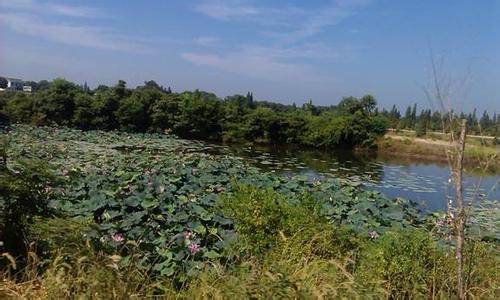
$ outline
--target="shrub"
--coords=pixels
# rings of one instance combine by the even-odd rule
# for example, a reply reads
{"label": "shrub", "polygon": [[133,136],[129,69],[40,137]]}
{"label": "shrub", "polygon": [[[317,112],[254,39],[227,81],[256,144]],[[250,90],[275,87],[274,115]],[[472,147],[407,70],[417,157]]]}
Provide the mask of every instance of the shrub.
{"label": "shrub", "polygon": [[319,218],[306,207],[296,204],[292,204],[283,196],[269,188],[265,189],[260,189],[247,185],[236,185],[234,194],[221,197],[218,207],[226,216],[234,220],[235,224],[235,228],[245,243],[252,251],[261,252],[268,249],[279,239],[286,239],[300,231],[304,226],[319,223]]}
{"label": "shrub", "polygon": [[22,256],[26,255],[27,245],[27,226],[31,222],[33,217],[39,215],[44,215],[49,213],[48,203],[51,186],[54,182],[54,178],[48,171],[46,164],[36,161],[23,160],[17,162],[17,166],[13,169],[6,168],[0,169],[0,240],[2,243],[0,250],[8,252],[16,256],[20,255]]}
{"label": "shrub", "polygon": [[91,252],[90,245],[86,245],[88,241],[86,234],[90,225],[90,220],[77,219],[61,216],[40,217],[38,216],[33,219],[32,224],[29,224],[26,238],[33,247],[32,250],[42,259],[51,259],[58,255],[62,255],[76,257],[79,255],[87,255]]}
{"label": "shrub", "polygon": [[420,230],[412,230],[408,229],[404,231],[389,231],[373,242],[370,243],[362,252],[358,267],[356,271],[361,281],[368,285],[376,286],[382,284],[387,291],[396,298],[408,298],[412,295],[423,294],[427,291],[428,280],[437,262],[437,254],[436,245],[427,232]]}
{"label": "shrub", "polygon": [[357,233],[346,227],[335,227],[324,217],[319,212],[319,202],[308,196],[304,196],[293,202],[288,199],[283,195],[270,189],[260,189],[254,186],[240,184],[236,184],[234,194],[227,194],[222,197],[218,204],[219,209],[229,218],[233,219],[235,223],[235,228],[240,237],[241,249],[249,251],[253,254],[259,254],[269,251],[273,261],[283,259],[299,261],[305,257],[338,258],[357,248],[358,244]]}

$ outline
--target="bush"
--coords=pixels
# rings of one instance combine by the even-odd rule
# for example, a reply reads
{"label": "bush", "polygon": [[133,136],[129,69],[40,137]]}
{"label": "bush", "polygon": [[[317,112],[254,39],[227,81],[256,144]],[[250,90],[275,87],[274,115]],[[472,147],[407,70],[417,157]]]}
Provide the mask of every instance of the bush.
{"label": "bush", "polygon": [[7,167],[0,169],[0,242],[0,252],[8,252],[15,256],[26,256],[28,244],[27,237],[27,225],[32,222],[33,217],[39,215],[45,215],[49,213],[48,203],[51,186],[54,182],[54,178],[49,173],[46,165],[40,162],[32,161],[19,161],[16,169],[12,170]]}
{"label": "bush", "polygon": [[220,210],[229,218],[233,219],[235,223],[235,229],[240,235],[242,239],[249,248],[257,253],[262,252],[268,249],[279,239],[286,239],[300,231],[307,225],[313,225],[320,222],[319,218],[311,211],[309,207],[290,203],[284,196],[279,194],[271,189],[260,189],[247,185],[236,185],[234,194],[223,196],[218,204]]}
{"label": "bush", "polygon": [[420,230],[412,230],[408,229],[404,231],[388,231],[375,241],[370,243],[362,253],[360,259],[359,266],[356,271],[361,281],[368,285],[376,286],[382,284],[387,291],[396,298],[408,298],[412,295],[421,294],[425,294],[428,288],[429,278],[433,272],[434,267],[437,263],[437,254],[436,245],[427,232]]}
{"label": "bush", "polygon": [[86,235],[91,221],[82,219],[75,219],[62,216],[38,217],[33,218],[27,229],[27,234],[26,238],[33,246],[32,250],[42,259],[51,259],[58,255],[62,255],[76,257],[79,255],[87,255],[91,252],[90,245],[86,245],[88,239]]}

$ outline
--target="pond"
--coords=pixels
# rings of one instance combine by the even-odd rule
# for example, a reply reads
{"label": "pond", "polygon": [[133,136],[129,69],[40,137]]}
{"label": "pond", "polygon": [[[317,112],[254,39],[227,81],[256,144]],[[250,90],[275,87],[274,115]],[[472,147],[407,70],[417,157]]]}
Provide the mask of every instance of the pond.
{"label": "pond", "polygon": [[[412,200],[418,203],[423,209],[432,211],[445,209],[448,196],[453,194],[453,185],[449,182],[450,174],[447,163],[423,161],[415,158],[406,158],[369,155],[359,155],[349,152],[334,150],[330,151],[305,149],[289,147],[256,146],[228,145],[230,146],[217,147],[220,151],[243,158],[259,168],[285,175],[306,175],[312,179],[319,179],[330,176],[360,182],[368,189],[377,190],[392,198],[400,197]],[[468,174],[464,174],[464,191],[468,200],[474,198],[476,202],[487,200],[492,201],[500,200],[500,174],[483,176]]]}

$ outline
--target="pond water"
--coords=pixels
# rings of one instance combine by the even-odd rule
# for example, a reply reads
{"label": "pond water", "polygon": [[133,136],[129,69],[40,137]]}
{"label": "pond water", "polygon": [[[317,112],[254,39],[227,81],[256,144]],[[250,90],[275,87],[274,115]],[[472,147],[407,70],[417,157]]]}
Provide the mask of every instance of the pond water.
{"label": "pond water", "polygon": [[[447,163],[423,161],[415,158],[382,157],[374,155],[356,155],[350,152],[317,150],[284,147],[256,146],[249,147],[238,145],[217,147],[226,153],[241,157],[258,167],[269,171],[287,175],[301,174],[306,175],[312,179],[319,179],[330,176],[360,182],[368,189],[377,190],[390,197],[400,197],[412,200],[420,204],[424,210],[445,210],[448,195],[453,195],[453,186],[449,182],[450,174]],[[485,200],[494,201],[500,200],[500,174],[484,176],[464,174],[464,188],[465,194],[468,199],[474,198],[476,202]]]}

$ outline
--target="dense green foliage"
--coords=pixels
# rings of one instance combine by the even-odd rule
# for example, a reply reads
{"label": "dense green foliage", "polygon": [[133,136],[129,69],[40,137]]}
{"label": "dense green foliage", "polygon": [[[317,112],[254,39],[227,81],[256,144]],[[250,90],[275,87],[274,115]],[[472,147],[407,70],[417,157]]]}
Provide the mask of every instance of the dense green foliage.
{"label": "dense green foliage", "polygon": [[[175,93],[151,80],[134,89],[129,89],[121,79],[115,86],[109,87],[102,85],[92,91],[87,85],[80,86],[62,79],[50,81],[32,82],[33,94],[27,94],[20,92],[4,92],[0,94],[0,125],[9,122],[30,123],[40,125],[65,125],[85,130],[92,129],[100,129],[107,130],[118,129],[134,132],[162,132],[166,130],[184,138],[281,144],[286,143],[316,147],[341,147],[350,148],[354,146],[368,147],[373,145],[374,140],[385,132],[386,128],[415,130],[418,136],[422,136],[431,131],[449,131],[445,125],[450,116],[428,109],[421,110],[418,114],[416,104],[407,108],[404,116],[394,104],[391,110],[377,110],[375,100],[370,94],[361,98],[345,97],[337,105],[327,106],[316,106],[310,101],[299,107],[264,101],[255,101],[251,93],[231,96],[221,99],[214,94],[200,91]],[[492,116],[486,111],[478,118],[476,110],[468,114],[451,112],[452,116],[467,119],[469,133],[498,136],[500,119],[495,112]]]}
{"label": "dense green foliage", "polygon": [[51,82],[44,83],[43,88],[36,88],[34,93],[6,92],[0,94],[0,123],[6,121],[44,125],[63,125],[85,130],[94,129],[110,130],[118,129],[130,132],[171,132],[181,137],[190,138],[239,142],[276,143],[289,143],[317,147],[340,147],[351,148],[356,146],[369,147],[373,145],[375,139],[385,133],[385,121],[374,113],[376,102],[374,98],[368,95],[358,99],[351,97],[343,99],[337,106],[323,107],[315,106],[310,102],[299,108],[294,106],[254,100],[250,92],[246,96],[236,95],[220,99],[214,94],[200,91],[175,93],[158,85],[152,80],[134,89],[128,89],[125,82],[120,80],[114,87],[100,86],[94,90],[74,84],[63,79],[56,79]]}
{"label": "dense green foliage", "polygon": [[[11,168],[6,167],[7,155],[4,153],[0,167],[0,252],[8,252],[16,255],[20,255],[26,252],[29,244],[27,241],[27,228],[29,224],[35,216],[47,215],[49,213],[48,202],[51,188],[51,184],[55,184],[55,180],[44,163],[36,161],[19,160],[15,166]],[[0,141],[0,152],[4,152],[7,143]]]}
{"label": "dense green foliage", "polygon": [[432,131],[443,132],[449,132],[449,126],[450,120],[465,119],[467,120],[468,133],[479,135],[486,135],[498,137],[500,133],[500,116],[497,116],[496,111],[492,116],[485,110],[480,118],[477,117],[475,108],[472,113],[467,114],[463,113],[458,114],[452,111],[448,114],[444,114],[438,111],[433,112],[429,109],[421,110],[420,114],[417,114],[417,104],[407,106],[404,117],[394,104],[391,110],[383,109],[380,113],[387,121],[388,127],[395,129],[410,129],[416,131],[417,136],[423,136],[428,132]]}
{"label": "dense green foliage", "polygon": [[[263,172],[233,157],[207,154],[212,149],[204,143],[177,139],[161,134],[129,134],[121,132],[80,131],[62,128],[16,126],[7,134],[11,142],[7,152],[7,172],[17,171],[19,178],[32,178],[44,172],[22,167],[22,161],[44,160],[49,162],[45,169],[58,178],[59,185],[46,194],[46,184],[32,191],[28,183],[22,190],[44,195],[43,202],[61,217],[44,219],[35,218],[29,223],[28,242],[34,242],[38,254],[45,260],[29,263],[20,286],[8,277],[2,283],[15,286],[2,293],[12,296],[13,291],[28,298],[38,297],[49,294],[53,297],[112,297],[164,295],[168,297],[249,298],[385,297],[440,297],[452,295],[454,282],[452,251],[445,235],[445,226],[429,221],[417,211],[411,203],[402,199],[390,199],[376,192],[363,191],[356,183],[332,179],[311,181],[302,176],[287,178]],[[480,249],[470,255],[468,287],[471,295],[491,296],[497,280],[495,276],[496,242],[485,244],[470,242]],[[9,194],[2,199],[2,205],[17,197]],[[30,288],[28,282],[38,282],[38,288]],[[71,234],[61,234],[67,230],[72,230]]]}

